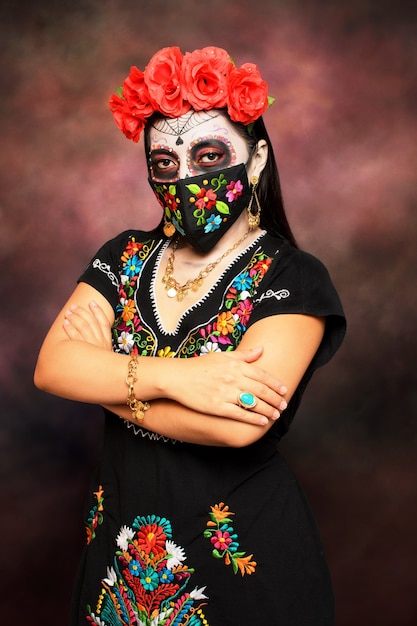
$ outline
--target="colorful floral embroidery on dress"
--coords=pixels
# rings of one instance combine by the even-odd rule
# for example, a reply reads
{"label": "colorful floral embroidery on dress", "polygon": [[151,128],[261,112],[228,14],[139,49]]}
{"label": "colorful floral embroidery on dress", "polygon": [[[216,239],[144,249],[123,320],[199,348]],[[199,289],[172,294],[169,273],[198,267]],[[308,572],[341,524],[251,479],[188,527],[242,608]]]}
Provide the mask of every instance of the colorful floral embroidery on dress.
{"label": "colorful floral embroidery on dress", "polygon": [[258,251],[253,256],[250,262],[243,271],[236,276],[227,291],[224,305],[225,309],[219,312],[215,321],[194,331],[183,344],[181,351],[181,356],[195,356],[224,350],[229,351],[235,349],[247,328],[253,309],[253,299],[255,291],[271,265],[272,259],[262,251]]}
{"label": "colorful floral embroidery on dress", "polygon": [[97,492],[94,492],[94,496],[95,496],[97,500],[97,504],[90,510],[89,517],[86,523],[87,541],[87,545],[89,545],[96,535],[95,531],[98,525],[102,524],[103,520],[103,502],[104,500],[103,495],[104,491],[102,485],[100,485]]}
{"label": "colorful floral embroidery on dress", "polygon": [[211,507],[210,519],[207,523],[207,528],[204,532],[204,537],[210,539],[213,546],[212,554],[215,558],[224,559],[225,565],[232,565],[234,574],[239,572],[242,576],[255,572],[257,562],[252,560],[253,554],[246,555],[246,552],[239,551],[239,545],[238,536],[233,529],[231,516],[235,514],[229,510],[229,507],[221,502]]}
{"label": "colorful floral embroidery on dress", "polygon": [[87,622],[103,626],[209,626],[202,609],[208,596],[204,594],[205,587],[194,589],[190,591],[186,589],[194,570],[183,563],[186,558],[184,549],[173,542],[171,524],[168,519],[153,515],[137,517],[131,527],[123,526],[115,540],[119,549],[115,554],[113,566],[107,568],[107,577],[102,580],[102,590],[94,613],[88,606]]}
{"label": "colorful floral embroidery on dress", "polygon": [[166,346],[165,348],[158,350],[157,355],[158,356],[162,358],[171,358],[175,357],[175,351],[172,350],[170,346]]}
{"label": "colorful floral embroidery on dress", "polygon": [[116,313],[117,317],[113,325],[114,350],[120,353],[145,355],[151,353],[155,346],[155,339],[149,331],[143,328],[134,298],[137,286],[137,282],[144,262],[151,252],[155,242],[152,240],[138,244],[133,236],[129,241],[121,257],[122,262],[119,290],[119,301],[116,307]]}
{"label": "colorful floral embroidery on dress", "polygon": [[[144,263],[155,247],[155,239],[140,244],[131,236],[121,257],[119,299],[116,309],[117,317],[113,326],[113,345],[116,352],[125,354],[156,355],[165,358],[199,356],[212,352],[232,350],[236,348],[247,328],[254,306],[254,297],[258,287],[271,265],[273,259],[261,249],[254,253],[244,270],[238,274],[230,284],[223,298],[222,306],[217,315],[204,325],[192,330],[179,348],[161,344],[152,330],[143,323],[135,299],[137,285]],[[228,191],[239,193],[238,183]]]}

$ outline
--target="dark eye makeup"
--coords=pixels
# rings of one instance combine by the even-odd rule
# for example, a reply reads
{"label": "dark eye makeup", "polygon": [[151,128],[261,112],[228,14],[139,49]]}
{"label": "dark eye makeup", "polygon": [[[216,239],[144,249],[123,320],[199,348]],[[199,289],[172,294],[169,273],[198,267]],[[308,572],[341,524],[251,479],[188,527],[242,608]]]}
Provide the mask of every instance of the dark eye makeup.
{"label": "dark eye makeup", "polygon": [[151,151],[149,161],[149,167],[152,179],[156,181],[165,182],[172,182],[178,179],[179,162],[179,157],[172,151],[159,148]]}
{"label": "dark eye makeup", "polygon": [[231,166],[232,160],[232,153],[228,145],[221,140],[213,139],[201,141],[192,146],[187,157],[188,164],[190,170],[197,173],[206,171],[212,169],[220,169]]}
{"label": "dark eye makeup", "polygon": [[[211,137],[209,138],[196,140],[187,150],[186,156],[187,168],[191,175],[197,175],[201,173],[213,171],[226,168],[233,165],[236,157],[232,145],[216,138]],[[180,159],[178,155],[175,151],[162,148],[156,148],[150,152],[149,163],[151,178],[158,182],[175,182],[179,177]]]}

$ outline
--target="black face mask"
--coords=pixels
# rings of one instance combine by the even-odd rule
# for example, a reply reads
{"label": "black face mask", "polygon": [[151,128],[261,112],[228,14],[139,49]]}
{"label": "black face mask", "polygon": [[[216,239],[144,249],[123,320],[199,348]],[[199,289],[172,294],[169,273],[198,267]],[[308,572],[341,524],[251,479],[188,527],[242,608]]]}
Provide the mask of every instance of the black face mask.
{"label": "black face mask", "polygon": [[210,173],[206,173],[193,177],[180,179],[171,183],[156,182],[149,178],[149,182],[157,198],[164,210],[165,221],[172,223],[177,231],[199,252],[206,253],[212,249],[249,204],[251,191],[246,171],[246,167],[244,163]]}

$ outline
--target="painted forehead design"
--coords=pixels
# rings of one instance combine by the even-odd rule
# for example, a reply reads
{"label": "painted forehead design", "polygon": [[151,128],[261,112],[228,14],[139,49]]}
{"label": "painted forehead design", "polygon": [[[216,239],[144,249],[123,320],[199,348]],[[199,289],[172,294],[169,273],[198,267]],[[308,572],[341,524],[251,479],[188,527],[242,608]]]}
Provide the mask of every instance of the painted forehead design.
{"label": "painted forehead design", "polygon": [[[176,145],[183,145],[185,140],[179,135],[187,133],[198,126],[215,118],[220,118],[218,121],[211,124],[207,135],[196,136],[192,134],[190,139],[190,143],[187,150],[187,162],[189,161],[191,152],[197,144],[213,140],[225,144],[235,158],[236,152],[233,144],[229,136],[233,134],[233,128],[227,127],[226,120],[223,120],[220,112],[208,111],[188,113],[178,118],[173,119],[169,118],[163,118],[156,121],[152,128],[158,132],[154,134],[150,129],[150,153],[159,150],[164,150],[171,153],[177,158],[179,158],[177,153],[169,144],[168,140],[160,134],[174,136],[178,134]],[[242,139],[236,134],[235,140],[238,142]]]}
{"label": "painted forehead design", "polygon": [[177,118],[162,118],[157,121],[151,126],[162,133],[173,136],[177,136],[176,145],[179,145],[183,144],[182,134],[187,132],[198,125],[215,118],[219,116],[219,112],[215,110],[209,111],[191,111]]}

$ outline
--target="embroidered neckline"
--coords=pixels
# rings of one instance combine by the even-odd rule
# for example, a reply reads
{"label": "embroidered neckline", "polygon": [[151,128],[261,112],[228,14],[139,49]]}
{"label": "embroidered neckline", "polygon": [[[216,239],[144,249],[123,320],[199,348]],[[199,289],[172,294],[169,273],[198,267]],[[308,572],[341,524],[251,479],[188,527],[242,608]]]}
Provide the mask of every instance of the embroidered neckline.
{"label": "embroidered neckline", "polygon": [[165,328],[158,309],[156,298],[156,279],[163,254],[171,242],[170,238],[164,242],[159,251],[152,272],[149,294],[152,309],[157,326],[160,333],[167,336],[173,336],[177,335],[185,318],[198,307],[203,305],[209,297],[218,287],[224,277],[237,262],[246,254],[250,251],[252,247],[258,244],[260,239],[267,233],[263,229],[260,234],[250,243],[236,256],[231,261],[225,268],[215,283],[203,294],[199,300],[185,310],[180,317],[174,330],[169,331]]}

